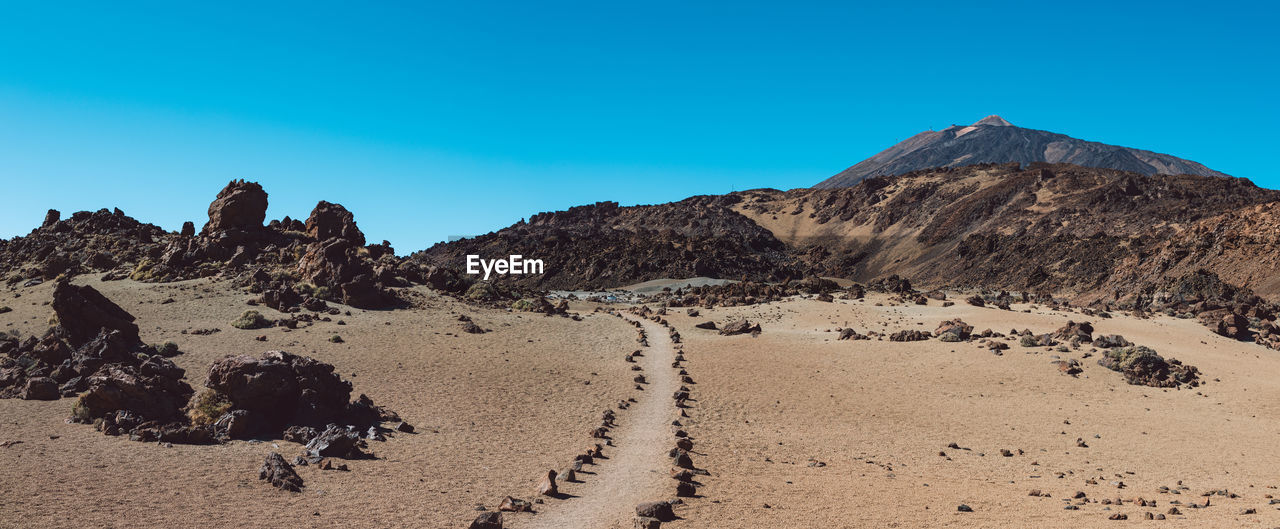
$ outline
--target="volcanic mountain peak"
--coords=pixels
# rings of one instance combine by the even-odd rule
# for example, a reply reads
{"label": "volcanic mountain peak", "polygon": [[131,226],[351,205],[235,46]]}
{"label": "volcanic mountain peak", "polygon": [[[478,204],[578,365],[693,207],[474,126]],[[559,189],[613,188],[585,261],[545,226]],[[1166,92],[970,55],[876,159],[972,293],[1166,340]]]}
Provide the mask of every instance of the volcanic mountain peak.
{"label": "volcanic mountain peak", "polygon": [[1011,123],[997,115],[993,114],[986,117],[974,123],[972,126],[979,126],[983,125],[996,126],[1013,126]]}
{"label": "volcanic mountain peak", "polygon": [[920,170],[991,163],[1000,164],[1015,162],[1025,164],[1036,162],[1067,163],[1083,166],[1134,172],[1146,175],[1164,174],[1168,175],[1183,174],[1224,177],[1228,175],[1208,168],[1196,162],[1154,152],[1081,140],[1057,133],[1019,127],[996,115],[991,115],[968,126],[953,126],[942,130],[921,132],[817,184],[815,189],[850,187],[868,178],[898,175]]}

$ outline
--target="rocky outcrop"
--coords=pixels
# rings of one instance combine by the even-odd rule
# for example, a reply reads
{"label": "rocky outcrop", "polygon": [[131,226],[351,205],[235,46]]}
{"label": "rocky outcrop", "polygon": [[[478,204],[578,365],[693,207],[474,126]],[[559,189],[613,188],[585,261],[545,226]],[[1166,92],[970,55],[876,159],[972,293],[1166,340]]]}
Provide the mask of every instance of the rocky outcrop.
{"label": "rocky outcrop", "polygon": [[79,286],[66,282],[60,282],[55,287],[51,304],[57,319],[59,334],[73,347],[82,346],[105,330],[119,332],[118,338],[130,344],[139,342],[138,328],[133,316],[90,286]]}
{"label": "rocky outcrop", "polygon": [[202,235],[215,236],[228,232],[239,231],[256,231],[262,229],[268,204],[268,196],[259,183],[236,180],[231,182],[219,193],[208,209],[209,220],[202,229]]}
{"label": "rocky outcrop", "polygon": [[[362,308],[386,308],[401,304],[390,288],[424,281],[429,269],[399,260],[388,242],[368,246],[351,213],[338,204],[321,201],[305,223],[286,217],[263,226],[269,197],[259,184],[240,180],[230,182],[208,207],[209,221],[196,233],[194,223],[186,222],[177,234],[129,218],[119,211],[79,212],[62,221],[56,211],[50,211],[41,227],[28,236],[0,242],[0,269],[11,282],[30,279],[47,279],[96,271],[106,271],[105,279],[129,278],[146,282],[164,282],[218,276],[234,279],[235,285],[257,293],[278,292],[272,307],[287,313],[308,297],[345,303]],[[457,287],[457,276],[449,280],[438,273],[431,279],[441,287]],[[305,292],[294,287],[305,286]]]}
{"label": "rocky outcrop", "polygon": [[364,246],[365,240],[363,233],[359,230],[355,222],[353,214],[339,204],[335,204],[324,201],[320,201],[313,210],[305,223],[305,228],[308,235],[318,241],[323,241],[337,238],[349,241],[356,246]]}
{"label": "rocky outcrop", "polygon": [[55,324],[39,340],[33,337],[22,341],[7,336],[0,339],[0,397],[48,400],[80,394],[75,406],[74,418],[82,422],[91,422],[124,411],[149,420],[163,421],[177,416],[193,391],[182,379],[184,372],[154,347],[140,343],[134,317],[93,288],[60,281],[55,285],[52,303]]}
{"label": "rocky outcrop", "polygon": [[49,212],[39,228],[24,236],[0,241],[0,274],[11,283],[35,279],[52,280],[62,275],[71,276],[90,272],[110,270],[160,254],[165,240],[169,235],[157,226],[141,223],[118,210],[103,209],[95,212],[80,211],[64,219],[54,209]]}
{"label": "rocky outcrop", "polygon": [[1199,386],[1199,370],[1193,366],[1185,365],[1175,359],[1166,360],[1149,347],[1139,346],[1116,347],[1106,351],[1098,361],[1099,365],[1121,373],[1129,384],[1157,387],[1177,387],[1184,384],[1193,387]]}
{"label": "rocky outcrop", "polygon": [[352,385],[335,374],[333,366],[308,357],[293,355],[283,351],[270,351],[257,358],[244,355],[225,357],[211,365],[205,386],[229,403],[229,411],[243,411],[242,416],[247,425],[245,435],[271,434],[283,437],[290,426],[301,426],[323,429],[332,424],[351,425],[358,430],[365,430],[392,415],[376,406],[366,397],[351,401]]}
{"label": "rocky outcrop", "polygon": [[[363,308],[379,308],[393,305],[399,300],[386,288],[396,283],[397,268],[393,260],[377,266],[363,254],[364,236],[357,227],[350,212],[340,205],[321,201],[313,211],[306,224],[307,231],[316,241],[307,245],[305,253],[299,263],[298,272],[303,280],[315,285],[327,287],[338,300],[346,304]],[[387,247],[379,252],[390,254],[391,248]]]}

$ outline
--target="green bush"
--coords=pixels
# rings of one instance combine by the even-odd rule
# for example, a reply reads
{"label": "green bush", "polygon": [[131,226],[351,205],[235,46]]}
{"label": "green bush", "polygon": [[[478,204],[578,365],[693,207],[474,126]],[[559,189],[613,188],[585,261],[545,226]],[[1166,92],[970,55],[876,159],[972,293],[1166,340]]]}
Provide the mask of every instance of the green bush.
{"label": "green bush", "polygon": [[944,332],[939,336],[939,340],[943,342],[958,342],[963,341],[961,337],[958,333],[952,332]]}
{"label": "green bush", "polygon": [[499,294],[497,289],[491,283],[485,282],[477,282],[468,289],[465,295],[467,299],[478,301],[489,301],[497,298]]}
{"label": "green bush", "polygon": [[73,422],[86,424],[91,422],[94,418],[91,409],[83,403],[84,395],[83,392],[76,400],[73,405],[71,418]]}
{"label": "green bush", "polygon": [[1148,358],[1153,358],[1162,359],[1155,350],[1145,346],[1138,345],[1113,348],[1105,352],[1105,357],[1112,369],[1119,371],[1130,371],[1134,366]]}
{"label": "green bush", "polygon": [[154,346],[158,354],[162,356],[169,357],[176,355],[179,351],[178,345],[172,341],[166,341],[158,345]]}
{"label": "green bush", "polygon": [[205,425],[214,423],[219,418],[230,410],[232,405],[225,396],[211,389],[206,388],[192,398],[187,410],[187,414],[193,425]]}
{"label": "green bush", "polygon": [[137,281],[146,281],[151,279],[155,276],[153,270],[155,263],[150,259],[144,257],[136,266],[130,275],[130,279]]}
{"label": "green bush", "polygon": [[257,311],[251,310],[247,310],[237,319],[230,323],[233,327],[246,330],[270,327],[271,323]]}

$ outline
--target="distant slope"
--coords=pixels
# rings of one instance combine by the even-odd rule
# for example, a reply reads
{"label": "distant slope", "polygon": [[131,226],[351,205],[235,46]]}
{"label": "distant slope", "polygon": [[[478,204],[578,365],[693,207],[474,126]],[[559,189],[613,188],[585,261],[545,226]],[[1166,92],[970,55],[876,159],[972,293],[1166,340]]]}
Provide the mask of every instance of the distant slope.
{"label": "distant slope", "polygon": [[[921,285],[1024,290],[1095,299],[1123,297],[1152,284],[1208,266],[1223,277],[1271,296],[1280,295],[1280,264],[1267,253],[1280,247],[1275,208],[1280,191],[1258,188],[1246,179],[1193,176],[1158,176],[1061,164],[1032,164],[1025,168],[1015,163],[944,168],[869,179],[854,187],[834,189],[756,190],[737,193],[732,207],[766,228],[795,251],[805,266],[825,275],[864,281],[896,273]],[[1249,228],[1250,218],[1258,218],[1258,228]]]}
{"label": "distant slope", "polygon": [[545,260],[545,274],[501,277],[501,281],[541,289],[589,289],[620,286],[654,279],[703,277],[779,281],[817,276],[844,278],[866,283],[897,273],[923,288],[983,288],[1051,294],[1087,301],[1149,295],[1152,287],[1204,268],[1268,297],[1280,295],[1280,192],[1259,188],[1246,179],[1186,175],[1164,176],[1064,164],[1012,163],[943,168],[869,179],[854,187],[833,189],[751,190],[716,196],[699,196],[667,204],[627,207],[608,202],[535,215],[530,220],[475,238],[440,244],[411,256],[420,265],[461,272],[468,253],[491,259],[514,254]]}
{"label": "distant slope", "polygon": [[1014,126],[998,116],[992,115],[967,127],[955,126],[939,131],[921,132],[817,184],[814,188],[823,189],[853,186],[869,177],[898,175],[914,171],[940,167],[955,167],[983,163],[1036,162],[1067,163],[1088,167],[1122,170],[1146,175],[1165,174],[1169,175],[1182,174],[1223,177],[1228,175],[1208,168],[1199,163],[1160,153],[1081,140],[1060,134]]}

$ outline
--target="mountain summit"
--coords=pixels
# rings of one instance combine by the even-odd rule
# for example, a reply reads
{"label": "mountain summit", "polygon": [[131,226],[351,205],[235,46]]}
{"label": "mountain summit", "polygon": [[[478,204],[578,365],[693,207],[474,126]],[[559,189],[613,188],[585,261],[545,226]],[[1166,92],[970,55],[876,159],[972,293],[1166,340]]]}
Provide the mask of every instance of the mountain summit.
{"label": "mountain summit", "polygon": [[997,115],[991,115],[968,126],[953,126],[943,130],[921,132],[817,184],[815,188],[835,188],[852,186],[870,177],[902,174],[919,170],[942,167],[954,167],[984,163],[1034,162],[1069,163],[1082,166],[1123,170],[1147,175],[1164,174],[1184,174],[1225,177],[1229,175],[1210,169],[1199,163],[1160,153],[1081,140],[1057,133],[1018,127]]}

